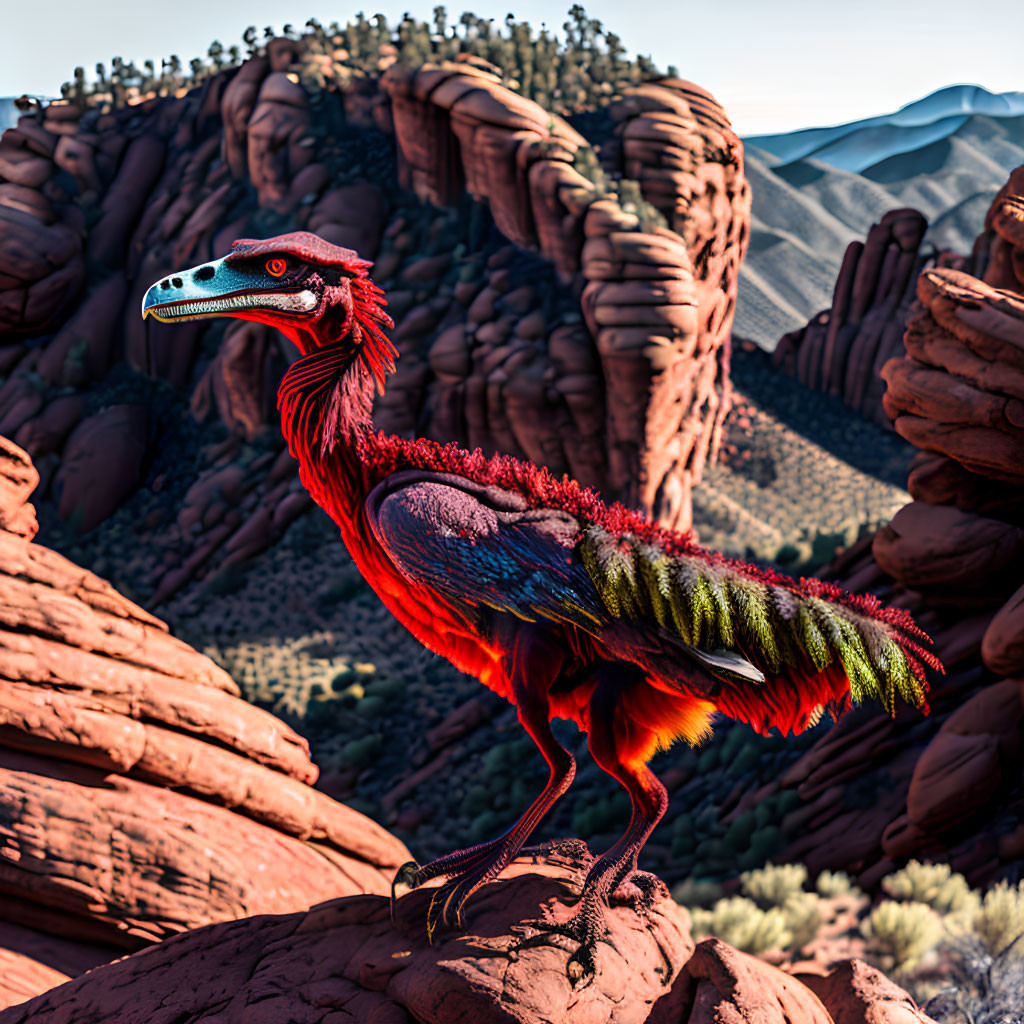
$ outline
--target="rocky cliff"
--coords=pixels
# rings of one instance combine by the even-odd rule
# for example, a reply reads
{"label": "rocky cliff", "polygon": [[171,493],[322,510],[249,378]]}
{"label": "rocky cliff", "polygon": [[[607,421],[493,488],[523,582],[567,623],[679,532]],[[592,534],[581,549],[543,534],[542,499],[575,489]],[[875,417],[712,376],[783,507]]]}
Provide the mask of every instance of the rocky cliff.
{"label": "rocky cliff", "polygon": [[[153,279],[225,252],[233,238],[306,228],[377,261],[374,276],[387,290],[403,360],[376,413],[381,427],[525,456],[642,506],[677,528],[690,525],[689,491],[716,452],[729,403],[728,339],[749,211],[740,144],[711,96],[674,78],[633,89],[620,107],[623,161],[611,178],[601,170],[587,141],[560,118],[508,89],[481,61],[391,71],[347,89],[303,87],[301,44],[281,38],[239,68],[224,70],[179,100],[164,96],[106,115],[58,102],[21,121],[0,140],[0,214],[9,226],[0,245],[0,319],[8,343],[0,349],[0,429],[62,472],[51,483],[62,513],[86,531],[107,516],[136,486],[163,433],[147,401],[124,401],[118,413],[94,409],[115,378],[129,368],[190,392],[195,415],[217,414],[233,435],[249,440],[274,422],[274,388],[290,357],[274,334],[249,325],[188,324],[173,331],[138,317],[139,297]],[[264,544],[303,509],[300,494],[286,505],[251,500],[241,516],[191,548],[194,568]],[[91,463],[89,453],[110,443],[121,446],[116,479]],[[618,182],[617,173],[638,174],[642,191]]]}
{"label": "rocky cliff", "polygon": [[386,899],[367,896],[334,900],[302,913],[272,915],[203,928],[102,968],[0,1014],[0,1024],[27,1024],[46,1020],[114,1024],[154,1020],[157,1013],[194,1021],[267,1019],[300,1020],[316,1024],[345,1020],[400,1024],[415,1021],[445,1024],[468,1021],[540,1024],[545,1021],[615,1024],[708,1024],[724,1020],[813,1024],[934,1024],[900,988],[860,960],[845,960],[823,974],[788,974],[712,938],[694,945],[686,912],[667,899],[656,902],[645,921],[629,907],[615,907],[609,914],[609,933],[598,952],[599,972],[589,984],[574,986],[565,969],[571,952],[558,939],[520,922],[529,919],[564,920],[574,878],[565,866],[517,862],[475,897],[470,933],[441,935],[428,945],[421,925],[430,891],[414,891],[398,903],[395,925],[389,919]]}
{"label": "rocky cliff", "polygon": [[[1024,533],[1021,529],[1024,422],[1020,377],[1024,362],[1024,304],[1021,217],[1024,169],[1019,169],[994,200],[973,253],[981,278],[949,266],[928,265],[913,279],[916,301],[901,303],[907,318],[901,351],[880,366],[884,408],[899,433],[920,448],[907,484],[913,500],[873,537],[833,567],[834,576],[853,591],[872,590],[887,602],[908,608],[934,637],[947,674],[933,687],[929,719],[887,718],[866,706],[847,716],[759,796],[793,787],[803,800],[782,825],[787,834],[801,833],[777,857],[803,860],[811,870],[828,867],[858,872],[861,883],[869,887],[906,857],[946,860],[976,883],[1018,872],[1024,859],[1022,764],[1024,759],[1024,624],[1021,582],[1024,571]],[[826,324],[820,334],[805,333],[795,358],[814,366],[818,381],[842,382],[835,360],[843,335]],[[837,287],[837,305],[860,310],[846,288]],[[892,307],[892,320],[880,322],[884,338],[900,323],[902,315]],[[866,335],[858,327],[845,365],[857,362],[856,347]],[[888,266],[895,267],[905,249],[892,242]],[[888,346],[874,343],[876,363]],[[874,794],[870,802],[858,799],[858,792]]]}
{"label": "rocky cliff", "polygon": [[[403,845],[378,825],[313,788],[317,775],[305,740],[278,719],[242,700],[234,681],[212,661],[169,634],[166,625],[121,595],[103,580],[33,541],[37,524],[28,498],[39,478],[23,450],[0,437],[0,921],[22,927],[0,932],[5,957],[33,959],[24,938],[41,930],[84,943],[133,949],[203,924],[255,914],[302,909],[339,893],[387,892],[394,869],[409,857]],[[24,963],[4,976],[9,994],[25,989],[27,967]],[[40,968],[40,980],[56,983]]]}

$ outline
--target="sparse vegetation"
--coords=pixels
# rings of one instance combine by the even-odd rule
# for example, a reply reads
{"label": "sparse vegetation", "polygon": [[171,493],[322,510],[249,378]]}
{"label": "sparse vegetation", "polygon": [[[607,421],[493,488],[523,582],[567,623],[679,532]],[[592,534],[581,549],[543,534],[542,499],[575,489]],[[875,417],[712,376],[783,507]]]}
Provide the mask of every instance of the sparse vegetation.
{"label": "sparse vegetation", "polygon": [[395,25],[380,13],[369,19],[361,12],[345,26],[335,21],[326,26],[312,17],[301,30],[286,24],[279,35],[270,25],[261,33],[252,25],[242,33],[243,48],[213,40],[204,56],[191,57],[186,66],[178,54],[161,60],[158,73],[154,60],[145,60],[141,66],[114,56],[109,67],[98,63],[91,83],[83,67],[74,68],[72,79],[61,88],[63,97],[81,105],[119,108],[155,96],[179,96],[219,72],[266,52],[267,42],[276,37],[295,40],[302,55],[293,69],[309,88],[345,87],[354,79],[374,78],[396,61],[415,66],[430,62],[469,58],[489,65],[507,86],[558,114],[573,114],[606,105],[630,85],[660,74],[648,56],[628,57],[619,36],[588,15],[579,3],[571,6],[559,36],[543,25],[539,31],[509,15],[499,24],[466,11],[452,20],[444,6],[434,7],[432,22],[417,20],[408,13]]}
{"label": "sparse vegetation", "polygon": [[885,968],[896,973],[903,973],[916,965],[924,956],[938,945],[943,933],[941,918],[928,904],[914,901],[885,900],[873,909],[867,920],[860,927]]}
{"label": "sparse vegetation", "polygon": [[782,907],[788,898],[802,892],[808,876],[807,868],[801,864],[784,864],[782,865],[768,865],[756,870],[744,872],[741,876],[742,890],[744,894],[755,901],[757,905],[763,909],[773,907]]}
{"label": "sparse vegetation", "polygon": [[[944,865],[913,862],[882,880],[881,887],[888,897],[871,908],[869,899],[843,872],[821,872],[811,892],[805,889],[809,874],[802,864],[770,865],[741,874],[742,895],[722,899],[720,885],[699,880],[687,880],[673,887],[673,897],[690,910],[695,939],[714,935],[744,951],[776,961],[781,951],[795,958],[822,935],[822,926],[840,920],[836,915],[854,912],[860,920],[845,933],[851,941],[861,941],[864,957],[895,976],[940,1024],[1024,1024],[1024,884],[998,883],[983,894],[970,888],[965,878]],[[944,982],[936,983],[934,970],[943,963]]]}
{"label": "sparse vegetation", "polygon": [[1024,881],[1013,886],[1006,882],[1002,882],[987,891],[973,917],[972,924],[973,930],[981,942],[986,954],[993,958],[1000,957],[1005,951],[1024,958]]}
{"label": "sparse vegetation", "polygon": [[718,900],[712,909],[690,908],[694,937],[698,939],[713,935],[745,952],[758,954],[787,947],[792,942],[792,933],[789,929],[783,911],[776,907],[763,911],[750,899],[740,896]]}
{"label": "sparse vegetation", "polygon": [[882,882],[882,889],[896,900],[923,902],[941,915],[966,912],[976,909],[979,903],[979,896],[971,891],[966,880],[962,875],[953,873],[947,864],[924,864],[912,859],[903,869],[888,876]]}
{"label": "sparse vegetation", "polygon": [[849,896],[854,897],[862,895],[861,890],[853,884],[849,876],[844,872],[839,871],[835,872],[825,870],[820,873],[815,883],[815,889],[820,896],[827,898],[833,898]]}

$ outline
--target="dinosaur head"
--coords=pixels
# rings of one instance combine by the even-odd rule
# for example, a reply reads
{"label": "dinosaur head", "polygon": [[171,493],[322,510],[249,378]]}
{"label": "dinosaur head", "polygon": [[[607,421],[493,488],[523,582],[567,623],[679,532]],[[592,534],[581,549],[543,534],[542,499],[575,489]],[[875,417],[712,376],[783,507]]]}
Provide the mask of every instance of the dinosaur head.
{"label": "dinosaur head", "polygon": [[382,387],[385,373],[394,370],[395,350],[382,331],[394,324],[382,307],[386,304],[381,290],[367,277],[370,264],[353,251],[334,245],[308,232],[295,232],[264,240],[236,240],[226,257],[166,276],[148,289],[142,301],[142,318],[151,315],[162,322],[176,322],[222,315],[264,323],[278,328],[305,353],[329,345],[349,345],[364,361]]}

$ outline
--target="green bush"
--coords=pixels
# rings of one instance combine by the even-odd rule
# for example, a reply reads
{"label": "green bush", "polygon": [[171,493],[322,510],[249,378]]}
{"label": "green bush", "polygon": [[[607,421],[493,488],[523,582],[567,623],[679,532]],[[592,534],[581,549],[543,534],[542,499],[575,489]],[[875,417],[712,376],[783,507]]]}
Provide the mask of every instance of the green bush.
{"label": "green bush", "polygon": [[351,740],[342,747],[339,753],[339,760],[343,765],[351,767],[362,767],[368,764],[377,754],[380,750],[382,745],[382,738],[380,734],[371,734],[357,739]]}
{"label": "green bush", "polygon": [[[979,908],[974,914],[972,922],[973,929],[989,955],[995,957],[1020,936],[1024,934],[1024,881],[1015,886],[1003,881],[986,892]],[[1024,956],[1024,939],[1012,946],[1012,952],[1019,956]]]}
{"label": "green bush", "polygon": [[768,865],[759,869],[744,872],[740,875],[743,894],[754,900],[761,908],[782,907],[789,896],[802,893],[808,874],[806,867],[801,864],[787,864],[783,865]]}
{"label": "green bush", "polygon": [[690,910],[697,908],[710,909],[722,896],[722,888],[720,884],[711,880],[687,878],[675,885],[671,890],[672,898],[679,904]]}
{"label": "green bush", "polygon": [[818,895],[808,892],[789,894],[781,908],[787,928],[791,934],[790,946],[797,952],[814,940],[820,928],[822,921]]}
{"label": "green bush", "polygon": [[963,875],[952,873],[950,866],[943,864],[925,864],[912,859],[903,869],[885,877],[882,882],[882,889],[895,899],[914,901],[926,904],[942,915],[976,909],[979,897],[971,891]]}
{"label": "green bush", "polygon": [[935,948],[944,935],[940,916],[930,907],[922,902],[886,900],[876,906],[861,927],[861,931],[869,940],[874,950],[891,961],[892,967],[897,971],[906,971],[913,967],[926,953]]}
{"label": "green bush", "polygon": [[846,896],[861,896],[861,890],[853,884],[849,876],[843,872],[833,872],[824,869],[819,875],[815,884],[815,889],[822,897],[831,898]]}
{"label": "green bush", "polygon": [[756,954],[772,949],[781,949],[791,945],[793,938],[782,910],[778,908],[760,910],[753,901],[744,897],[737,896],[718,901],[711,910],[696,907],[690,911],[693,924],[693,933],[696,938],[715,936],[747,953]]}

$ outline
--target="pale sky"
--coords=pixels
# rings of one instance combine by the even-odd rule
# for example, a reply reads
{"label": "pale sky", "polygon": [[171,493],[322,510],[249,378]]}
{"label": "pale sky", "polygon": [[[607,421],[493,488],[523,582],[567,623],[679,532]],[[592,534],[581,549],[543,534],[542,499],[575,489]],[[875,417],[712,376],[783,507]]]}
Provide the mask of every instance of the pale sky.
{"label": "pale sky", "polygon": [[[665,0],[592,0],[584,4],[588,14],[619,35],[631,54],[648,53],[662,69],[675,63],[681,75],[713,91],[741,135],[826,125],[888,112],[944,86],[963,83],[981,85],[993,92],[1024,91],[1024,61],[1021,57],[1020,5],[1012,0],[932,0],[912,3],[905,0],[718,0],[714,3]],[[77,64],[85,67],[91,79],[93,66],[116,55],[139,64],[177,53],[185,62],[204,53],[216,38],[226,47],[239,42],[246,25],[302,26],[309,17],[344,23],[361,8],[367,15],[383,12],[393,24],[407,10],[420,19],[430,21],[434,0],[329,5],[320,0],[178,0],[157,5],[148,0],[3,0],[0,28],[0,97],[31,93],[56,95]],[[508,11],[538,27],[544,21],[560,35],[571,0],[479,0],[448,5],[450,23],[465,9],[501,22]]]}

